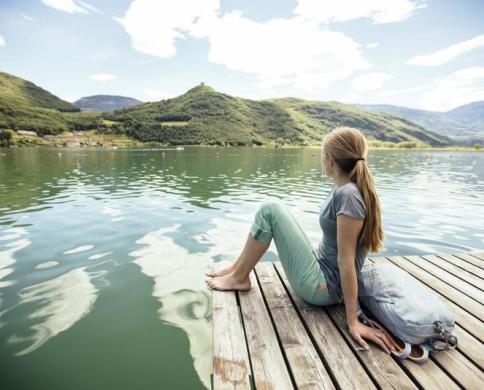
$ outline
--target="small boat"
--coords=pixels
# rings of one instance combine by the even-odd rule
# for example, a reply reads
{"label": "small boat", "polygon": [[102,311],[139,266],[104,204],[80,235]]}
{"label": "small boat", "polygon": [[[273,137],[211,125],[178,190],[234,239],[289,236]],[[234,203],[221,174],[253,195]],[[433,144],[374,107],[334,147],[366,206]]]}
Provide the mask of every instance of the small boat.
{"label": "small boat", "polygon": [[184,147],[182,146],[178,146],[177,145],[176,150],[184,150]]}

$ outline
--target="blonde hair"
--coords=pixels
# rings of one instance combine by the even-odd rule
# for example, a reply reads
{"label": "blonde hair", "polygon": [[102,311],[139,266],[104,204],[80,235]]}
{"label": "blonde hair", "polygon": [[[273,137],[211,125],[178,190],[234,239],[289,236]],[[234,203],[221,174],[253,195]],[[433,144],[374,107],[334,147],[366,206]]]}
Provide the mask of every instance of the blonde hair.
{"label": "blonde hair", "polygon": [[[371,252],[378,252],[383,250],[383,244],[384,234],[382,229],[380,201],[376,189],[372,174],[367,164],[366,159],[368,152],[368,148],[366,140],[360,130],[349,127],[338,127],[326,135],[322,143],[323,152],[331,155],[342,171],[348,174],[350,179],[355,182],[361,193],[364,200],[367,211],[362,230],[359,237],[361,245],[366,248]],[[366,160],[356,160],[363,157]]]}

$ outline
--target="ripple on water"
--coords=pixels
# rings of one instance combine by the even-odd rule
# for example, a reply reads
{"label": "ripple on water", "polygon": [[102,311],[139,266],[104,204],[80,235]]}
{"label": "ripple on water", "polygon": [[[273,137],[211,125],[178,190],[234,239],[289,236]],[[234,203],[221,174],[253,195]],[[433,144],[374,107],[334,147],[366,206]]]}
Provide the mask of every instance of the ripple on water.
{"label": "ripple on water", "polygon": [[82,245],[71,249],[64,252],[62,253],[65,254],[65,255],[78,253],[90,250],[91,249],[95,246],[93,245]]}

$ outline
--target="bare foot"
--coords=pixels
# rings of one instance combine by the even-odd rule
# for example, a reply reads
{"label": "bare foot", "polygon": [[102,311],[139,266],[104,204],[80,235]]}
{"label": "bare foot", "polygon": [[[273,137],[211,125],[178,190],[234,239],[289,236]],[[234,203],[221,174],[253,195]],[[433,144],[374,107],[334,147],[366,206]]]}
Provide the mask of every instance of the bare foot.
{"label": "bare foot", "polygon": [[208,287],[213,289],[222,291],[231,290],[236,290],[245,291],[250,290],[251,286],[250,280],[248,277],[242,281],[238,279],[231,273],[221,276],[206,280]]}
{"label": "bare foot", "polygon": [[226,275],[230,273],[234,270],[235,266],[235,263],[232,263],[232,264],[225,268],[221,270],[217,271],[211,271],[204,273],[208,276],[213,277],[217,277]]}

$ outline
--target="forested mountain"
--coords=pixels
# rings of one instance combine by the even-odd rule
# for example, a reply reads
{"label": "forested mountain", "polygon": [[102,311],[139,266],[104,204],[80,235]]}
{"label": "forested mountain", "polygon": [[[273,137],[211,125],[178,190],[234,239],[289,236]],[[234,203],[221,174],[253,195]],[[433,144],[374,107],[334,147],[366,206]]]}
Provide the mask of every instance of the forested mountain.
{"label": "forested mountain", "polygon": [[405,119],[384,113],[378,113],[335,102],[324,102],[290,98],[263,100],[258,101],[241,98],[218,92],[208,86],[202,84],[175,98],[140,105],[118,111],[105,117],[116,122],[122,122],[128,135],[143,140],[184,144],[213,143],[244,144],[261,144],[279,139],[288,144],[308,144],[320,142],[323,135],[338,126],[350,126],[359,128],[371,139],[396,142],[407,141],[421,141],[434,146],[443,146],[452,144],[452,139],[427,130]]}
{"label": "forested mountain", "polygon": [[[398,142],[422,142],[434,146],[445,146],[454,144],[451,138],[428,130],[401,116],[371,111],[336,102],[327,102],[290,98],[259,100],[250,100],[218,92],[202,83],[176,98],[141,104],[112,112],[79,112],[79,108],[58,98],[45,90],[23,79],[4,73],[0,73],[0,129],[21,130],[31,130],[40,135],[60,133],[67,130],[95,130],[99,132],[125,134],[140,141],[154,141],[171,144],[185,144],[260,145],[270,143],[304,145],[320,143],[326,133],[339,126],[349,126],[358,128],[371,140]],[[455,111],[456,116],[463,114]]]}

